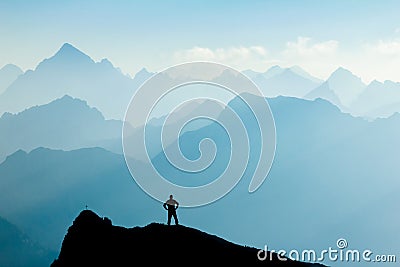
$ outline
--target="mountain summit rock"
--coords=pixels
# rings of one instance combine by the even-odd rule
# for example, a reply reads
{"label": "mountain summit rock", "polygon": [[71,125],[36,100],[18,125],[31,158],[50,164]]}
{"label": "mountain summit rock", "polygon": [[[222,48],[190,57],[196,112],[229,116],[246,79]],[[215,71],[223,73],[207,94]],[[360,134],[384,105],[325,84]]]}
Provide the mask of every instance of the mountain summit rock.
{"label": "mountain summit rock", "polygon": [[158,223],[152,223],[142,227],[125,228],[120,226],[113,226],[111,220],[106,217],[102,218],[90,210],[83,210],[75,220],[65,236],[59,257],[52,263],[51,267],[72,266],[124,266],[140,264],[154,266],[189,266],[195,264],[199,266],[215,266],[219,265],[224,266],[272,266],[321,266],[323,265],[293,261],[288,258],[286,262],[279,260],[275,254],[271,255],[272,261],[259,261],[257,255],[259,249],[235,244],[223,239],[196,229],[184,226],[170,226]]}

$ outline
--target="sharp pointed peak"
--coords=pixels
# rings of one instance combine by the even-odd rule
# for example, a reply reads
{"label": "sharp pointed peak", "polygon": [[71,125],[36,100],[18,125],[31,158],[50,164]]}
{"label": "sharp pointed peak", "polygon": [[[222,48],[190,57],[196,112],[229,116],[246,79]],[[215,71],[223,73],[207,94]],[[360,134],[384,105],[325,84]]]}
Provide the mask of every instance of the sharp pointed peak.
{"label": "sharp pointed peak", "polygon": [[71,44],[69,43],[64,43],[61,47],[55,54],[52,58],[64,58],[68,59],[77,58],[81,58],[86,60],[88,59],[91,61],[93,61],[90,57],[80,50]]}
{"label": "sharp pointed peak", "polygon": [[140,80],[149,78],[153,73],[149,72],[144,66],[142,69],[135,74],[134,79],[140,79]]}
{"label": "sharp pointed peak", "polygon": [[148,68],[144,67],[137,73],[151,73],[146,69]]}
{"label": "sharp pointed peak", "polygon": [[48,68],[51,69],[55,68],[55,64],[59,64],[62,66],[71,65],[89,64],[96,63],[90,57],[74,46],[69,43],[64,43],[58,51],[51,57],[46,59],[39,63],[35,70],[35,71]]}
{"label": "sharp pointed peak", "polygon": [[104,58],[98,63],[104,66],[115,68],[111,61],[106,58]]}
{"label": "sharp pointed peak", "polygon": [[80,50],[71,44],[69,43],[64,43],[60,48],[58,51],[58,52],[69,51],[76,51],[81,52]]}
{"label": "sharp pointed peak", "polygon": [[63,44],[61,48],[61,49],[65,48],[63,49],[70,48],[76,48],[71,44],[66,42],[66,43]]}
{"label": "sharp pointed peak", "polygon": [[351,71],[343,67],[339,67],[329,76],[328,81],[334,79],[336,79],[338,77],[342,77],[355,78],[361,81],[361,78],[352,73]]}
{"label": "sharp pointed peak", "polygon": [[348,73],[354,75],[351,71],[341,66],[337,68],[333,73]]}

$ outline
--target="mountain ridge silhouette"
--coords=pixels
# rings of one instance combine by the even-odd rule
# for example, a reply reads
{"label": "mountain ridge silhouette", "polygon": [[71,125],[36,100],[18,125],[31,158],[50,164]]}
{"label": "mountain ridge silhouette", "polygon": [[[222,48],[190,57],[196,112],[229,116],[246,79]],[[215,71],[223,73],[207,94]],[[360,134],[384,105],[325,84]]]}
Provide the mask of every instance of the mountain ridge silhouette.
{"label": "mountain ridge silhouette", "polygon": [[136,226],[132,228],[128,228],[113,225],[111,220],[107,217],[101,217],[91,210],[83,210],[76,218],[65,236],[59,256],[51,265],[51,267],[76,266],[124,266],[138,262],[154,265],[164,264],[162,265],[186,266],[191,263],[202,264],[220,264],[224,266],[242,264],[246,266],[266,266],[270,265],[279,266],[325,266],[320,264],[295,261],[288,259],[284,261],[279,260],[274,252],[271,256],[272,260],[260,261],[257,257],[258,248],[239,245],[226,240],[215,235],[210,234],[197,229],[181,225],[168,225],[154,222],[142,227]]}

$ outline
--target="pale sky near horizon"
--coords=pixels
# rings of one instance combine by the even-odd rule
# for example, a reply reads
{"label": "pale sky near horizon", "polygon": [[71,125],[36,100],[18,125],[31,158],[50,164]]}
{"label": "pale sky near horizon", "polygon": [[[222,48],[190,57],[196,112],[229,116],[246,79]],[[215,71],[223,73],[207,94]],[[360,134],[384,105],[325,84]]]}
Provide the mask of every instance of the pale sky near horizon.
{"label": "pale sky near horizon", "polygon": [[400,82],[400,1],[357,1],[351,0],[319,1],[139,1],[35,1],[4,0],[0,2],[0,68],[9,63],[16,64],[24,70],[34,69],[39,62],[53,55],[67,41],[97,61],[107,58],[124,72],[133,75],[143,67],[154,72],[172,65],[193,60],[207,60],[227,64],[239,70],[252,69],[256,71],[265,71],[274,64],[284,67],[298,65],[314,76],[325,79],[337,68],[341,66],[351,71],[365,82],[391,80]]}

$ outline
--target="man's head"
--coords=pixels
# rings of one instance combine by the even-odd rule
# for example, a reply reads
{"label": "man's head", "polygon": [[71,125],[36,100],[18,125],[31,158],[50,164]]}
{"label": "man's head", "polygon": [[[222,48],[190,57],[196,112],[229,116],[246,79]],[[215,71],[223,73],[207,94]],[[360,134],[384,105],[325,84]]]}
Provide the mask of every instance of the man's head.
{"label": "man's head", "polygon": [[172,194],[169,196],[171,200],[172,198],[173,200],[173,195]]}

